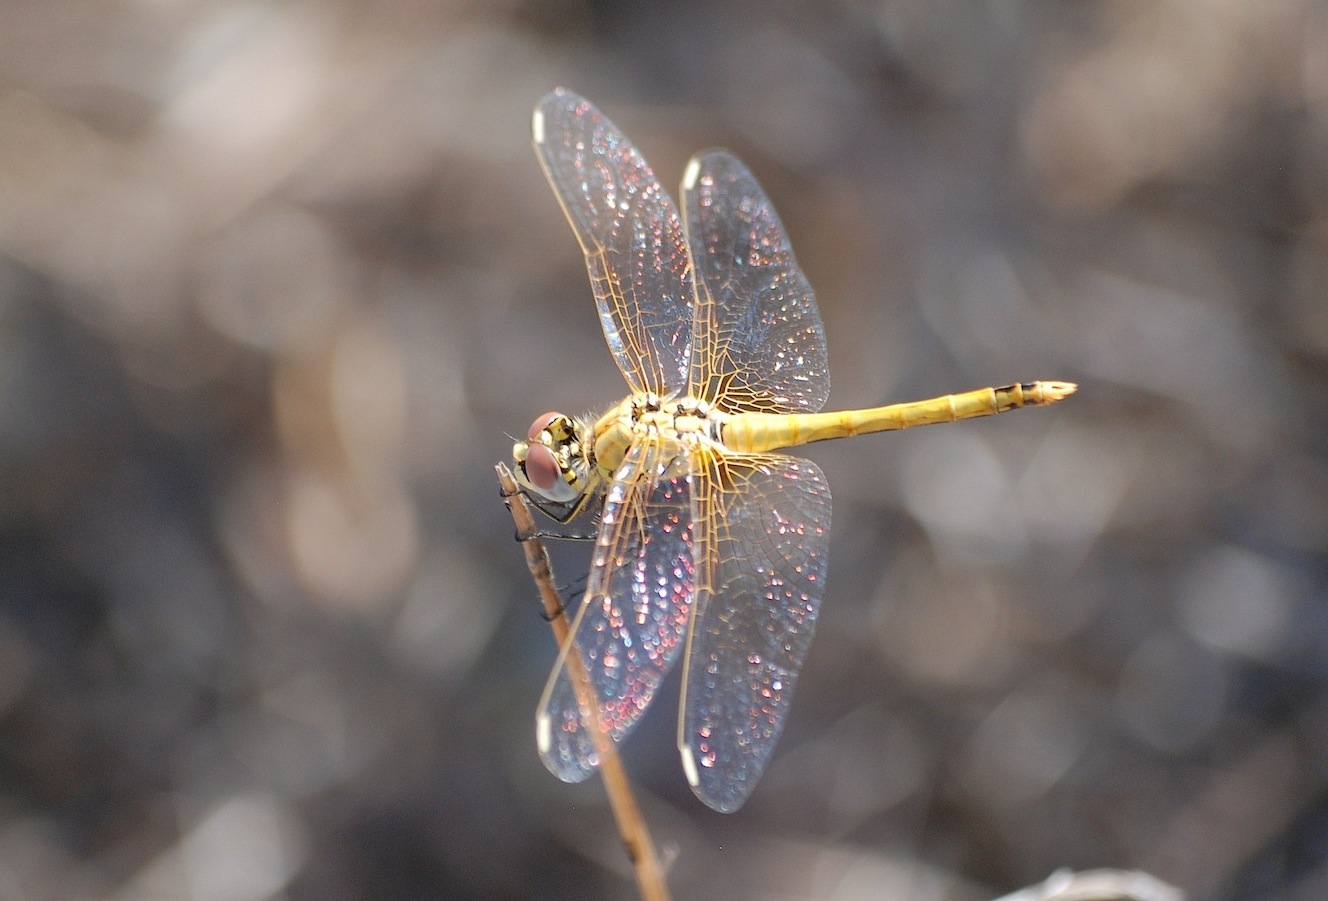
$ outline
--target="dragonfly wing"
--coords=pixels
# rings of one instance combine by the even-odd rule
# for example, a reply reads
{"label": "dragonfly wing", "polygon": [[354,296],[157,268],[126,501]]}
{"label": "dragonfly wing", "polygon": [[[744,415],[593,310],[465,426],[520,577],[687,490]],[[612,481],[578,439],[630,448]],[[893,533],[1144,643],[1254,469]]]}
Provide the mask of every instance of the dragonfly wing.
{"label": "dragonfly wing", "polygon": [[546,96],[536,108],[533,124],[535,147],[545,173],[575,232],[585,256],[603,330],[616,362],[634,392],[650,391],[662,396],[682,390],[686,386],[692,323],[691,273],[677,208],[635,146],[593,104],[574,94],[559,89]]}
{"label": "dragonfly wing", "polygon": [[658,436],[633,444],[605,496],[584,599],[573,625],[575,657],[565,647],[550,677],[537,716],[537,738],[541,756],[549,770],[567,782],[581,781],[593,772],[600,763],[591,731],[593,712],[578,694],[576,668],[581,666],[595,695],[603,730],[614,743],[627,735],[647,708],[661,682],[676,661],[690,616],[694,585],[691,542],[690,479]]}
{"label": "dragonfly wing", "polygon": [[724,456],[711,462],[708,478],[693,477],[697,543],[709,545],[714,563],[709,580],[700,580],[685,669],[679,741],[685,771],[696,795],[710,807],[727,813],[741,806],[761,776],[783,726],[801,666],[811,641],[824,586],[831,512],[830,492],[820,469],[810,461],[781,455]]}
{"label": "dragonfly wing", "polygon": [[783,226],[770,200],[745,165],[727,151],[713,150],[694,157],[684,177],[682,192],[688,244],[696,281],[696,308],[692,332],[693,352],[690,371],[690,392],[725,409],[773,412],[813,412],[820,409],[828,398],[829,384],[825,336],[812,289],[798,265]]}

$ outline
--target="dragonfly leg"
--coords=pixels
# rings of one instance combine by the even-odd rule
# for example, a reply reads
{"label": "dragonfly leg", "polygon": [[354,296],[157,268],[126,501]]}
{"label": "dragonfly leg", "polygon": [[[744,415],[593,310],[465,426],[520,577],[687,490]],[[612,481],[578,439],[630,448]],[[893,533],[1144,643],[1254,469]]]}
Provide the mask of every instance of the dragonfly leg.
{"label": "dragonfly leg", "polygon": [[567,534],[551,531],[538,529],[528,532],[517,529],[514,534],[514,540],[519,543],[545,539],[577,541],[593,541],[597,536],[592,533],[579,533]]}
{"label": "dragonfly leg", "polygon": [[552,623],[556,620],[566,618],[566,608],[560,603],[556,610],[541,609],[540,614],[541,618],[548,622]]}

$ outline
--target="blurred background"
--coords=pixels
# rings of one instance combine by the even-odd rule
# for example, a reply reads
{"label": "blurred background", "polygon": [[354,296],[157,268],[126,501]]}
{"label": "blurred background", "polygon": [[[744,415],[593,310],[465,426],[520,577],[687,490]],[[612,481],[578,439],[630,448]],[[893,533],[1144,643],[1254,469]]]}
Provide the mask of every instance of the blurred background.
{"label": "blurred background", "polygon": [[[1078,380],[1081,393],[1052,410],[811,447],[836,496],[828,595],[787,729],[763,782],[739,814],[715,815],[689,794],[673,748],[674,686],[624,749],[679,899],[984,899],[1042,880],[1056,867],[1142,867],[1203,899],[1324,899],[1328,881],[1328,8],[1314,0],[855,1],[702,3],[151,0],[6,0],[0,8],[0,900],[626,898],[635,891],[599,785],[565,786],[543,770],[533,747],[533,708],[555,654],[492,473],[537,413],[602,409],[625,394],[597,326],[582,260],[529,147],[529,111],[555,85],[583,92],[630,134],[671,190],[693,150],[723,144],[743,155],[776,202],[822,306],[834,380],[831,408],[876,404],[1034,378]],[[571,585],[585,572],[584,546],[559,547],[559,576]]]}

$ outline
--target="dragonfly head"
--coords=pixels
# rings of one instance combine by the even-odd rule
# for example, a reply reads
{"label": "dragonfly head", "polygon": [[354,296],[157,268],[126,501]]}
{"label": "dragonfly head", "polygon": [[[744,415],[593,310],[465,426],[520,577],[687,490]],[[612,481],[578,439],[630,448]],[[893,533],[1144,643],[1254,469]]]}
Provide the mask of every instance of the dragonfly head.
{"label": "dragonfly head", "polygon": [[558,503],[569,503],[576,500],[585,490],[585,480],[588,467],[581,435],[581,426],[576,420],[562,414],[550,412],[540,416],[531,424],[526,440],[515,442],[513,449],[517,480],[526,489],[545,499]]}

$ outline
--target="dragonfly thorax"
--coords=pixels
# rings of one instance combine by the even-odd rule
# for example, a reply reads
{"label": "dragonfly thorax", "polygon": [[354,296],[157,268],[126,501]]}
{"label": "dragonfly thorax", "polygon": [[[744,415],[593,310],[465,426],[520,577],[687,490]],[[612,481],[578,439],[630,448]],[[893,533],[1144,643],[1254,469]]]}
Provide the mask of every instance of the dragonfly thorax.
{"label": "dragonfly thorax", "polygon": [[592,462],[602,478],[609,479],[623,462],[630,447],[637,441],[667,445],[685,444],[695,442],[718,443],[728,416],[700,400],[690,397],[662,399],[653,394],[640,394],[626,399],[595,422],[593,427]]}

